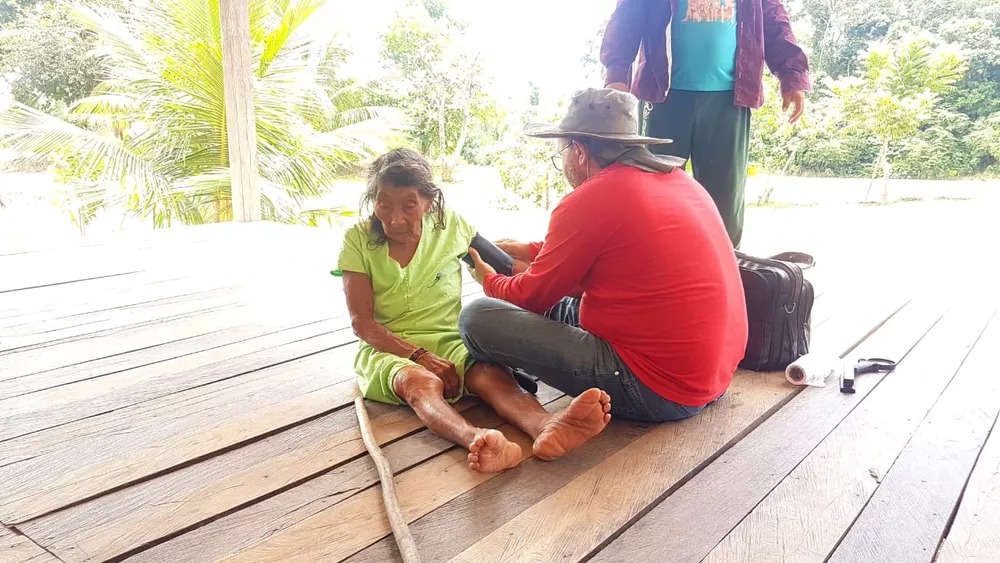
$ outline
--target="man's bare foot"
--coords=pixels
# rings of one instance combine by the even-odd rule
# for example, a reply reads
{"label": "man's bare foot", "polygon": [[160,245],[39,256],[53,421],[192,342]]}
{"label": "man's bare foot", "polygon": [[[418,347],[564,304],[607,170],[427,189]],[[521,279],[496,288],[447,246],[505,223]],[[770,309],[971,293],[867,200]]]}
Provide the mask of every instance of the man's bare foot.
{"label": "man's bare foot", "polygon": [[543,460],[553,460],[574,449],[601,432],[611,419],[610,410],[610,396],[605,392],[596,388],[591,388],[576,397],[567,408],[556,414],[534,441],[533,450],[535,456]]}
{"label": "man's bare foot", "polygon": [[516,466],[521,462],[522,452],[521,447],[516,443],[508,441],[501,431],[491,429],[477,435],[474,441],[470,444],[468,458],[471,469],[481,473],[496,473]]}

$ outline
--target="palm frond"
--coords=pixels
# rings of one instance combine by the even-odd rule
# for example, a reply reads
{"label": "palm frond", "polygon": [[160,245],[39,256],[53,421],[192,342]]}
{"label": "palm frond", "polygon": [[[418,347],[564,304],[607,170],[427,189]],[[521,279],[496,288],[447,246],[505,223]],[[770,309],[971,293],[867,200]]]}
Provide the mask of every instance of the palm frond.
{"label": "palm frond", "polygon": [[132,113],[140,107],[140,101],[126,94],[118,94],[111,93],[107,94],[97,94],[76,101],[69,109],[76,114],[88,114],[111,115],[117,116],[124,114]]}
{"label": "palm frond", "polygon": [[[56,161],[71,184],[74,202],[87,209],[116,208],[151,219],[156,225],[226,220],[232,216],[219,8],[217,0],[132,0],[120,11],[76,5],[72,15],[94,34],[97,51],[110,59],[109,77],[88,97],[74,103],[66,122],[19,105],[0,114],[0,142],[22,153],[45,156]],[[374,154],[403,126],[403,114],[390,108],[365,106],[366,92],[351,83],[340,84],[331,95],[330,86],[335,83],[336,62],[345,56],[314,19],[324,0],[250,0],[249,8],[259,172],[266,217],[278,220],[299,220],[301,202],[322,193],[334,180],[337,169]]]}
{"label": "palm frond", "polygon": [[[325,0],[299,0],[293,6],[288,0],[284,0],[279,7],[282,19],[279,25],[263,37],[264,48],[260,58],[257,73],[259,77],[266,76],[271,65],[282,51],[286,49],[288,42],[323,4]],[[308,45],[308,39],[301,40]]]}
{"label": "palm frond", "polygon": [[21,154],[51,154],[59,152],[69,153],[80,159],[84,177],[93,177],[110,182],[148,186],[156,190],[163,186],[163,179],[156,171],[154,165],[128,147],[114,136],[84,129],[52,116],[19,103],[15,102],[0,114],[0,145],[6,146]]}

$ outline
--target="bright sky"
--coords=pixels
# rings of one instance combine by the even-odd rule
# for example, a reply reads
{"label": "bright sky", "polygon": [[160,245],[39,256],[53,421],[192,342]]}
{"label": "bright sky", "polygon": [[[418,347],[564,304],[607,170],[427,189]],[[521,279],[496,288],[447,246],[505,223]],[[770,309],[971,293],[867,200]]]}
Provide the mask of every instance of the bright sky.
{"label": "bright sky", "polygon": [[[598,35],[601,25],[613,11],[616,0],[449,0],[449,12],[470,23],[465,39],[474,52],[482,52],[482,60],[496,80],[494,86],[499,96],[524,95],[529,81],[539,85],[543,92],[553,96],[564,96],[584,87],[602,85],[588,82],[581,68],[580,59],[587,51],[587,42]],[[396,11],[406,0],[329,0],[325,17],[332,27],[347,34],[354,51],[354,73],[358,74],[370,65],[378,65],[379,35],[395,17]]]}

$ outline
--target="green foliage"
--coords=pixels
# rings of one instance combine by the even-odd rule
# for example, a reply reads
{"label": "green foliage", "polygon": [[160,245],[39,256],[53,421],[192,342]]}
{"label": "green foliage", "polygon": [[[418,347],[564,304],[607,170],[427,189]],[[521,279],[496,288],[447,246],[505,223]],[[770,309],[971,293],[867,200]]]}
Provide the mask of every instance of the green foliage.
{"label": "green foliage", "polygon": [[22,14],[27,11],[33,6],[42,0],[0,0],[0,26],[15,20]]}
{"label": "green foliage", "polygon": [[504,187],[513,193],[536,206],[545,209],[551,209],[570,188],[562,172],[555,167],[552,160],[556,154],[554,141],[523,136],[524,125],[535,122],[556,122],[562,117],[563,108],[555,108],[551,111],[542,113],[536,104],[532,104],[520,114],[520,118],[506,133],[503,143],[497,146],[492,161],[498,168]]}
{"label": "green foliage", "polygon": [[863,72],[861,78],[849,77],[833,83],[831,89],[835,104],[842,106],[845,123],[845,132],[849,134],[868,134],[876,138],[881,147],[872,170],[880,169],[884,180],[882,196],[883,204],[888,200],[888,179],[891,172],[895,144],[904,139],[911,139],[911,148],[921,152],[927,152],[917,141],[912,139],[930,119],[940,100],[941,95],[948,92],[965,71],[964,63],[955,51],[944,46],[935,46],[930,38],[923,34],[906,37],[892,44],[883,42],[872,44],[863,59]]}
{"label": "green foliage", "polygon": [[382,58],[392,73],[391,78],[383,85],[388,103],[403,108],[409,119],[411,140],[418,150],[434,160],[445,179],[450,179],[453,168],[462,157],[474,161],[479,160],[476,150],[496,142],[496,118],[502,113],[487,91],[484,69],[478,54],[465,51],[458,39],[465,25],[449,18],[444,3],[427,1],[409,14],[402,14],[390,24],[382,39]]}
{"label": "green foliage", "polygon": [[1000,174],[1000,111],[978,122],[973,131],[968,137],[968,142],[987,167],[992,174]]}
{"label": "green foliage", "polygon": [[973,155],[965,141],[967,134],[972,130],[972,122],[964,114],[938,109],[932,115],[928,125],[914,135],[901,139],[895,149],[889,156],[894,174],[902,177],[927,179],[954,178],[969,175],[978,168],[980,159]]}
{"label": "green foliage", "polygon": [[[895,176],[929,178],[947,178],[983,172],[996,161],[974,145],[975,131],[989,131],[986,118],[1000,110],[1000,3],[971,0],[837,0],[804,0],[802,17],[792,17],[797,29],[807,30],[800,37],[810,48],[810,65],[819,91],[811,97],[808,113],[797,134],[810,140],[797,155],[793,172],[861,176],[871,173],[871,163],[881,158],[886,137],[893,139],[885,154]],[[762,150],[777,155],[787,151],[780,145],[769,143]],[[833,87],[827,86],[826,76],[837,79]]]}
{"label": "green foliage", "polygon": [[105,70],[104,61],[89,54],[92,34],[71,18],[66,6],[56,2],[40,2],[19,12],[17,17],[0,29],[0,74],[7,77],[15,100],[57,115],[64,115],[69,104],[90,93],[99,82]]}
{"label": "green foliage", "polygon": [[[65,121],[16,102],[0,114],[0,143],[28,155],[44,155],[52,158],[62,178],[72,185],[78,224],[98,210],[110,207],[151,219],[155,225],[222,221],[231,218],[229,160],[223,84],[221,35],[218,3],[201,0],[133,0],[127,10],[94,9],[79,5],[72,9],[73,18],[96,36],[98,52],[108,60],[108,76],[89,97],[75,103]],[[385,131],[392,131],[397,121],[388,108],[356,106],[358,87],[336,79],[334,48],[326,34],[310,33],[307,24],[322,2],[313,0],[251,0],[250,7],[251,50],[260,180],[265,218],[286,221],[311,221],[301,216],[307,198],[321,194],[332,181],[336,171],[385,149]]]}
{"label": "green foliage", "polygon": [[512,146],[501,154],[497,161],[499,172],[505,188],[536,206],[545,209],[550,209],[569,191],[569,187],[562,173],[553,166],[551,159],[554,153],[553,144],[536,139],[528,139],[520,143]]}
{"label": "green foliage", "polygon": [[[966,67],[958,49],[925,33],[907,34],[897,40],[873,42],[860,58],[855,75],[823,80],[810,99],[804,120],[790,127],[776,97],[755,113],[751,144],[751,158],[772,173],[788,172],[828,176],[869,176],[876,174],[923,178],[948,178],[973,173],[979,169],[980,159],[972,154],[964,139],[973,128],[972,120],[966,115],[948,108],[944,101],[963,77]],[[765,86],[772,91],[778,90],[776,80],[768,76]]]}
{"label": "green foliage", "polygon": [[803,6],[806,19],[810,22],[813,30],[810,42],[810,67],[819,75],[825,75],[837,78],[850,75],[856,71],[859,54],[865,50],[870,42],[880,40],[886,36],[892,23],[892,0],[850,0],[835,2],[828,0],[803,0]]}

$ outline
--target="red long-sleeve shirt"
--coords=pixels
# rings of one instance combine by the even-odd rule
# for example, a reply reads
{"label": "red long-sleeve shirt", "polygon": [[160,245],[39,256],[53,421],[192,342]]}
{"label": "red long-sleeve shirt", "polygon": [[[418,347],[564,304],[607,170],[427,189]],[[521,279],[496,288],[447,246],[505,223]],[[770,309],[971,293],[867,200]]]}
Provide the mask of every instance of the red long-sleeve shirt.
{"label": "red long-sleeve shirt", "polygon": [[563,198],[553,212],[544,242],[526,272],[510,277],[491,273],[484,281],[484,293],[537,313],[544,312],[578,286],[583,289],[580,311],[581,328],[609,342],[636,376],[659,395],[683,405],[699,406],[716,399],[728,386],[744,354],[747,340],[746,304],[734,252],[716,207],[707,192],[681,169],[667,174],[647,173],[633,167],[614,165],[601,171]]}

